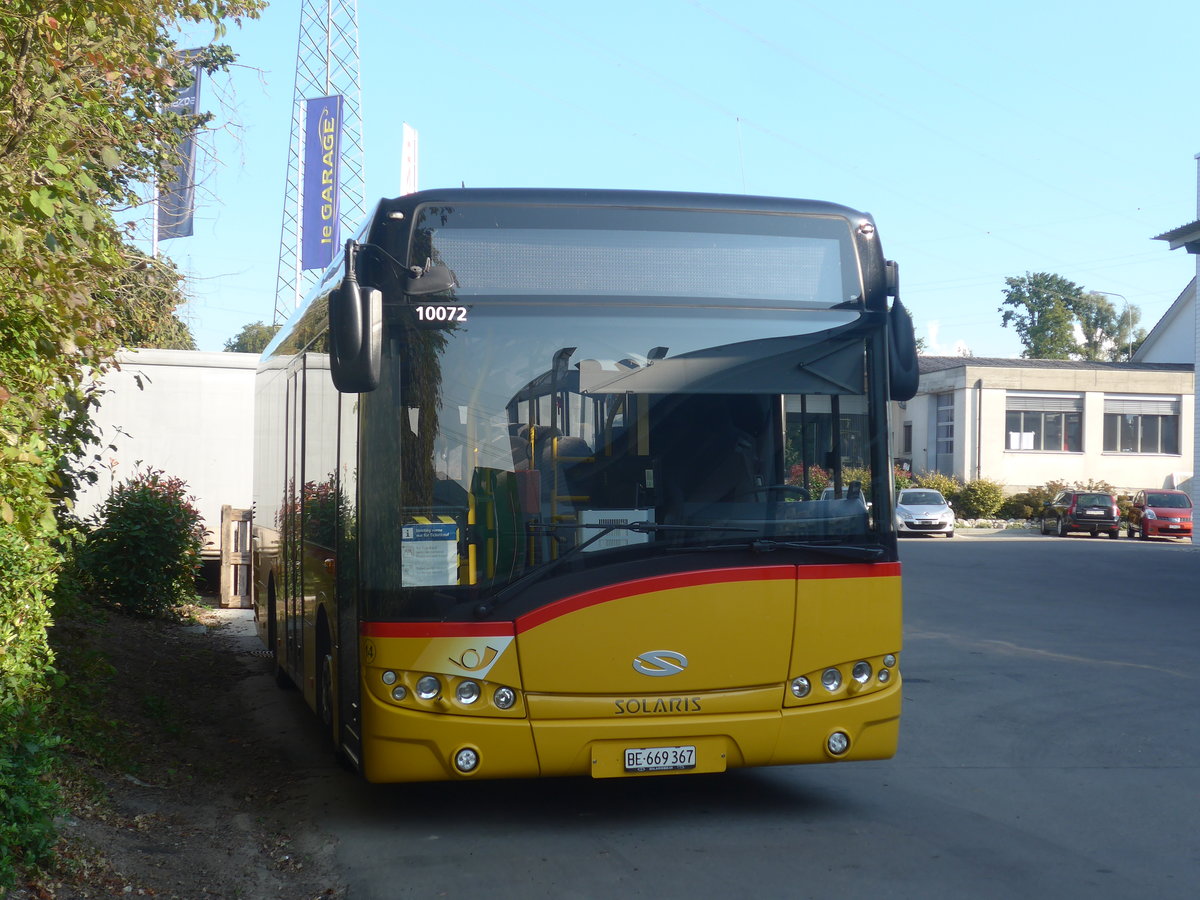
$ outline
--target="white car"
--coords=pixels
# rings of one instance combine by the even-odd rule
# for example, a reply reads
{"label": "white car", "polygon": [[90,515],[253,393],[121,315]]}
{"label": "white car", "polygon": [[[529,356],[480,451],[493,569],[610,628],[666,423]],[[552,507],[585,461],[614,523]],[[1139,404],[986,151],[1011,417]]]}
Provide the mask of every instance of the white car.
{"label": "white car", "polygon": [[954,537],[955,517],[953,510],[939,491],[922,488],[911,488],[900,491],[897,497],[896,516],[896,525],[898,533],[944,534],[948,537]]}

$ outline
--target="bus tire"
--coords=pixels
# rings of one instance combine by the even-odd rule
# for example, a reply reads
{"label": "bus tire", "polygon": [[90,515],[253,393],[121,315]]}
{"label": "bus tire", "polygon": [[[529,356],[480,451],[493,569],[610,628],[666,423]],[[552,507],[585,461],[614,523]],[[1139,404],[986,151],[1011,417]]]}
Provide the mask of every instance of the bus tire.
{"label": "bus tire", "polygon": [[317,688],[317,712],[320,721],[336,747],[338,743],[335,728],[335,720],[333,694],[334,689],[333,678],[333,659],[331,653],[326,651],[322,658]]}

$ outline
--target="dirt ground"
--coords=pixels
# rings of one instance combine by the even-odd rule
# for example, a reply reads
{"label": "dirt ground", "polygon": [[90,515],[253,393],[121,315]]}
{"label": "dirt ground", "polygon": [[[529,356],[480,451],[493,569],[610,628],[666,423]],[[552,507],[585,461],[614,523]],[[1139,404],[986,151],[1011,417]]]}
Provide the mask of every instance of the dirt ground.
{"label": "dirt ground", "polygon": [[[145,896],[161,898],[284,898],[290,900],[346,896],[332,867],[333,845],[313,823],[315,815],[305,787],[327,774],[328,761],[309,745],[315,733],[294,727],[305,718],[298,695],[279,692],[271,673],[271,661],[254,635],[250,612],[207,609],[196,609],[192,624],[171,624],[102,613],[95,621],[67,621],[56,624],[55,643],[95,647],[103,670],[97,702],[105,709],[97,740],[120,746],[117,763],[81,745],[70,752],[73,772],[63,783],[71,808],[58,822],[62,838],[59,870],[13,889],[9,900],[72,900],[82,898]],[[296,745],[306,745],[298,752],[289,746],[288,727]]]}

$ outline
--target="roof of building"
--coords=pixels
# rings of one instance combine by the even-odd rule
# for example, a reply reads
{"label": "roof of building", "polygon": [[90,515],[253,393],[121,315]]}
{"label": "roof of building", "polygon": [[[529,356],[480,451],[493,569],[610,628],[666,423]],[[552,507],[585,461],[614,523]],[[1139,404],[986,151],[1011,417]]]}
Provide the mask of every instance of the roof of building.
{"label": "roof of building", "polygon": [[1157,240],[1167,240],[1172,250],[1182,247],[1189,253],[1200,253],[1200,220],[1198,220],[1164,233],[1152,239]]}
{"label": "roof of building", "polygon": [[1079,370],[1156,371],[1190,372],[1194,370],[1194,365],[1183,363],[1140,363],[1079,360],[1062,360],[949,356],[919,356],[919,374],[924,374],[969,366],[976,367]]}

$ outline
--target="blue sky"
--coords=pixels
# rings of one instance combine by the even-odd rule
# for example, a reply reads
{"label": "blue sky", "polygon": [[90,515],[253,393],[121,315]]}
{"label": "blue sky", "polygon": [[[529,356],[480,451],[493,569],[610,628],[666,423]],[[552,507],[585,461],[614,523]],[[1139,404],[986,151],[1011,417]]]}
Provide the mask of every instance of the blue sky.
{"label": "blue sky", "polygon": [[[1194,274],[1194,259],[1151,237],[1195,219],[1200,128],[1188,80],[1200,23],[1196,0],[1164,0],[1151,4],[1011,0],[1002,4],[865,0],[842,6],[804,0],[579,0],[461,0],[438,3],[358,0],[367,201],[399,193],[400,125],[406,121],[420,133],[420,187],[542,186],[713,191],[813,198],[846,204],[874,214],[886,254],[900,263],[903,298],[933,354],[968,348],[975,356],[1018,356],[1022,345],[998,314],[1005,277],[1046,270],[1140,307],[1147,329],[1159,319]],[[219,118],[204,140],[195,235],[159,245],[188,276],[190,302],[183,312],[201,350],[218,350],[248,322],[273,319],[301,0],[276,0],[261,17],[226,35],[240,58],[230,73],[204,82],[201,104]],[[193,31],[181,43],[200,44],[211,36]]]}

